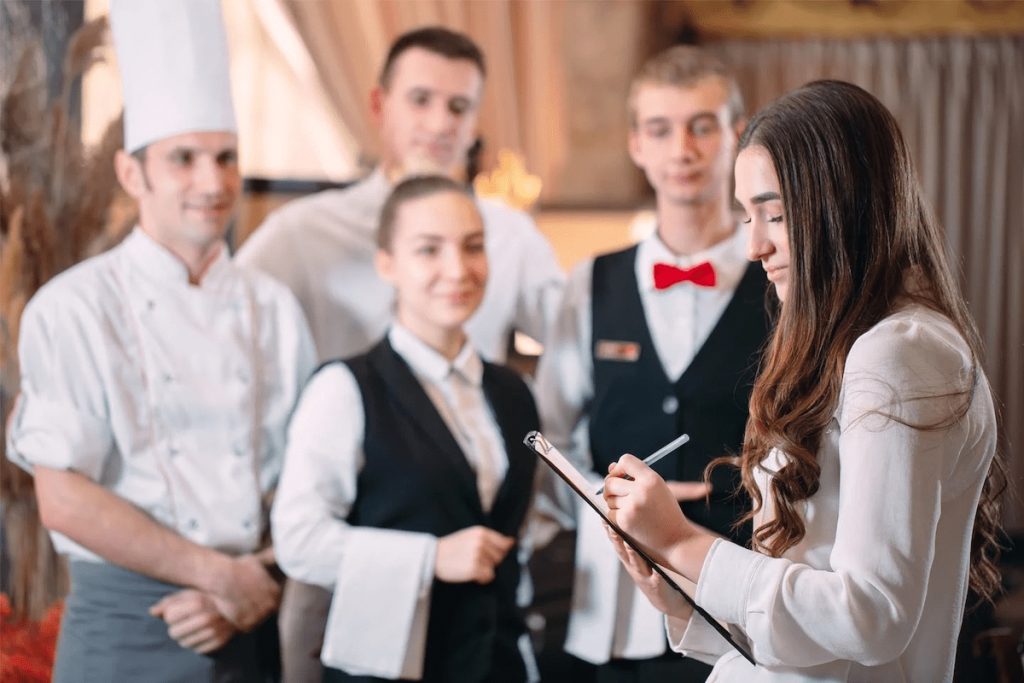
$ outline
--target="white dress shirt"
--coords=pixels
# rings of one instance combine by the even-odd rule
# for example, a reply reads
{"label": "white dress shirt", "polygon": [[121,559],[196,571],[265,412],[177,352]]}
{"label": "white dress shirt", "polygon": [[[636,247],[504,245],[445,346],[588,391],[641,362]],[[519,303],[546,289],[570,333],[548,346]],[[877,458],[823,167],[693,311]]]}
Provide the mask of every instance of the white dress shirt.
{"label": "white dress shirt", "polygon": [[[646,320],[657,355],[668,378],[674,382],[682,375],[718,322],[746,271],[747,231],[739,226],[731,237],[703,251],[687,256],[675,256],[655,233],[639,243],[634,268]],[[587,661],[601,665],[611,658],[641,659],[665,653],[662,617],[633,584],[615,556],[597,515],[550,479],[545,480],[538,506],[558,498],[561,509],[574,509],[577,528],[576,578],[565,650]],[[561,452],[571,458],[582,472],[592,472],[586,408],[594,394],[592,352],[592,259],[575,267],[538,369],[536,392],[543,433]],[[716,270],[716,286],[703,288],[687,281],[659,291],[653,284],[654,263],[668,263],[686,269],[708,260]],[[572,519],[563,514],[561,524],[570,526]],[[592,473],[595,484],[603,478]]]}
{"label": "white dress shirt", "polygon": [[[316,363],[312,341],[297,302],[286,288],[264,276],[236,268],[224,247],[198,286],[190,285],[187,270],[176,257],[137,228],[122,244],[59,275],[43,287],[25,308],[20,332],[21,394],[11,423],[8,456],[29,470],[36,465],[79,472],[150,514],[155,519],[193,542],[229,553],[243,553],[257,549],[266,522],[265,495],[275,487],[280,469],[286,426],[301,389]],[[56,550],[78,560],[101,561],[95,554],[54,532]]]}
{"label": "white dress shirt", "polygon": [[[385,334],[393,317],[394,289],[378,277],[373,263],[380,212],[392,187],[379,168],[368,178],[348,188],[322,192],[290,202],[270,215],[238,252],[239,263],[265,271],[290,287],[298,298],[309,321],[321,360],[349,357],[364,352]],[[489,261],[489,283],[480,309],[466,325],[467,334],[483,357],[496,363],[505,360],[510,332],[515,328],[542,342],[547,328],[555,313],[565,280],[551,248],[527,214],[490,199],[477,199],[485,227],[485,248]]]}
{"label": "white dress shirt", "polygon": [[[330,364],[315,375],[304,392],[290,428],[286,462],[271,514],[278,562],[290,577],[334,590],[321,659],[327,665],[357,675],[418,679],[422,675],[437,538],[431,534],[350,525],[345,521],[357,496],[357,480],[366,460],[363,448],[365,416],[360,390],[349,368],[342,364]],[[388,334],[392,347],[409,365],[478,475],[478,487],[483,502],[492,501],[508,468],[503,437],[482,389],[482,360],[468,343],[451,363],[397,323]]]}
{"label": "white dress shirt", "polygon": [[[702,619],[666,620],[673,649],[716,664],[709,681],[858,681],[885,682],[950,681],[966,595],[972,529],[980,493],[996,448],[996,420],[987,379],[980,374],[968,413],[952,427],[928,431],[911,428],[883,416],[890,413],[911,424],[931,425],[951,416],[963,399],[947,394],[971,386],[969,347],[947,318],[920,306],[910,305],[884,319],[855,342],[847,358],[838,406],[816,457],[821,467],[819,491],[798,506],[806,525],[806,536],[780,558],[771,558],[720,539],[714,543],[704,563],[697,586],[696,601],[712,615],[743,630],[751,642],[756,668],[734,653]],[[775,450],[756,474],[757,487],[766,493],[772,474],[786,462],[786,456]],[[755,527],[774,517],[770,503],[757,516]]]}

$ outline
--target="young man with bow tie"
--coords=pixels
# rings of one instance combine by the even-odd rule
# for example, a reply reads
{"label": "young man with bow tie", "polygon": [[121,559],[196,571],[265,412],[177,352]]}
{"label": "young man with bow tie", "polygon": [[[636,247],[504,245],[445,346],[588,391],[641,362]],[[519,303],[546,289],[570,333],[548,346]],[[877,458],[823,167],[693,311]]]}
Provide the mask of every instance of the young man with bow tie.
{"label": "young man with bow tie", "polygon": [[[704,467],[715,457],[739,452],[746,422],[749,393],[768,323],[765,308],[766,278],[760,266],[745,259],[746,234],[731,211],[731,178],[735,148],[744,123],[742,99],[735,82],[723,65],[697,48],[676,46],[654,57],[646,63],[631,85],[629,149],[633,161],[643,170],[656,195],[657,231],[636,246],[582,263],[572,274],[559,318],[540,364],[537,395],[546,436],[599,482],[622,452],[644,457],[683,432],[691,436],[690,444],[654,467],[669,483],[689,518],[741,543],[749,539],[749,528],[733,529],[748,502],[734,494],[739,484],[720,468],[709,487],[702,482]],[[616,562],[596,514],[577,514],[576,580],[566,651],[598,666],[597,681],[705,680],[709,667],[668,651],[662,618],[636,590]]]}

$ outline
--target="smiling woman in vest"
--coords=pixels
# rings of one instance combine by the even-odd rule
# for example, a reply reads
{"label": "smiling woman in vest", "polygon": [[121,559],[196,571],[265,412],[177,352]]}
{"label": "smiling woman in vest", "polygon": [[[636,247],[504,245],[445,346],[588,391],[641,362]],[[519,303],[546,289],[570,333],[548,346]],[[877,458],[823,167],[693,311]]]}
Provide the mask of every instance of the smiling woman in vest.
{"label": "smiling woman in vest", "polygon": [[995,562],[999,494],[1005,483],[1001,461],[995,457],[997,431],[991,391],[981,367],[978,334],[947,258],[940,229],[925,204],[908,151],[894,118],[876,98],[852,84],[820,80],[785,96],[755,116],[742,137],[735,170],[736,197],[752,230],[748,257],[761,262],[783,306],[752,393],[740,473],[753,502],[753,551],[709,534],[686,519],[663,480],[633,456],[622,456],[606,480],[605,496],[616,521],[660,562],[696,583],[695,603],[747,636],[757,668],[741,657],[612,534],[612,541],[634,579],[664,613],[674,649],[715,663],[711,681],[951,681],[955,651],[969,585],[982,598],[998,590],[999,576]]}
{"label": "smiling woman in vest", "polygon": [[518,577],[515,541],[529,505],[535,460],[522,452],[521,438],[539,424],[528,387],[512,371],[483,362],[467,340],[462,326],[481,304],[488,274],[483,225],[474,202],[465,187],[442,177],[415,177],[398,184],[383,207],[378,232],[377,269],[396,291],[396,318],[387,335],[365,355],[325,364],[307,386],[290,428],[285,468],[272,515],[276,550],[281,567],[293,578],[334,590],[321,659],[328,681],[362,681],[397,678],[430,681],[524,681],[527,675],[520,643],[526,630],[514,601]]}

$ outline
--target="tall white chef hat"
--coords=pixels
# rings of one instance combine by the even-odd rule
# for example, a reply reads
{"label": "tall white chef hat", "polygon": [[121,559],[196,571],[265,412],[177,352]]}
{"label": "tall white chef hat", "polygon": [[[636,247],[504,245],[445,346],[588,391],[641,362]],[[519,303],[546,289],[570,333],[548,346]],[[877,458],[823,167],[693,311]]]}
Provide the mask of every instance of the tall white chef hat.
{"label": "tall white chef hat", "polygon": [[205,131],[237,131],[230,86],[227,42],[219,0],[112,0],[110,20],[123,85],[124,105],[125,151],[133,152],[161,139],[188,132]]}

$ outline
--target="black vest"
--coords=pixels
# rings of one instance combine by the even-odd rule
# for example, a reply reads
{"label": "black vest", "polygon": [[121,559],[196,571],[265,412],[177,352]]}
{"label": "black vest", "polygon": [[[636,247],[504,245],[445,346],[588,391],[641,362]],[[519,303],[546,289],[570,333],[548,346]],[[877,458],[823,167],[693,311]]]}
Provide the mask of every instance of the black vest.
{"label": "black vest", "polygon": [[[717,456],[740,453],[747,419],[750,393],[770,324],[765,304],[766,278],[760,263],[750,264],[716,326],[679,379],[673,383],[667,378],[649,332],[635,274],[636,247],[598,257],[593,265],[592,298],[594,397],[588,410],[590,439],[595,471],[601,473],[624,452],[643,458],[684,432],[691,441],[653,466],[664,478],[682,481],[701,481],[705,466]],[[738,471],[722,466],[713,473],[710,505],[701,500],[682,504],[688,519],[746,545],[750,538],[749,524],[738,532],[733,529],[734,522],[749,509],[749,499],[742,494]],[[594,352],[601,340],[630,342],[639,346],[639,357],[634,361],[598,358]]]}
{"label": "black vest", "polygon": [[[358,478],[358,493],[347,521],[353,525],[428,533],[439,537],[476,525],[484,525],[508,536],[517,537],[530,503],[536,459],[522,442],[525,435],[540,423],[532,396],[521,378],[508,368],[484,363],[483,389],[504,439],[509,466],[490,513],[483,512],[474,474],[458,444],[413,373],[385,338],[366,354],[346,361],[359,386],[365,411],[364,466]],[[526,673],[516,642],[526,629],[515,601],[519,570],[515,546],[497,568],[495,581],[487,585],[433,582],[423,681],[525,681]]]}

